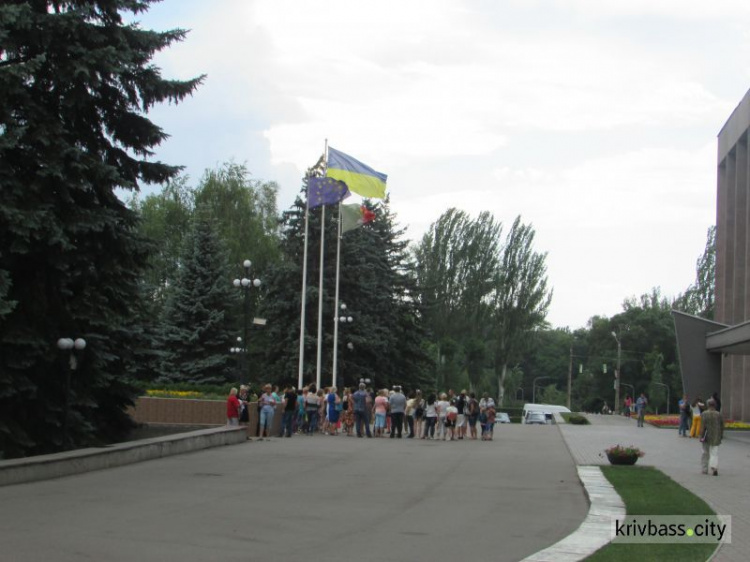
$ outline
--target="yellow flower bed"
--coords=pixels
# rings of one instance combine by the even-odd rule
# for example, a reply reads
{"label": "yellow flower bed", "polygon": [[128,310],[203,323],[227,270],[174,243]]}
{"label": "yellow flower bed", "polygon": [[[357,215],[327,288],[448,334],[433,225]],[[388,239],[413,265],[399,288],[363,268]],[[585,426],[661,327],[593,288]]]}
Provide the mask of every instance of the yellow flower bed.
{"label": "yellow flower bed", "polygon": [[203,392],[193,391],[180,391],[160,389],[146,389],[146,395],[151,397],[174,398],[199,398],[203,396]]}
{"label": "yellow flower bed", "polygon": [[728,429],[737,429],[750,430],[750,424],[744,422],[734,421],[727,421],[725,424],[725,428]]}

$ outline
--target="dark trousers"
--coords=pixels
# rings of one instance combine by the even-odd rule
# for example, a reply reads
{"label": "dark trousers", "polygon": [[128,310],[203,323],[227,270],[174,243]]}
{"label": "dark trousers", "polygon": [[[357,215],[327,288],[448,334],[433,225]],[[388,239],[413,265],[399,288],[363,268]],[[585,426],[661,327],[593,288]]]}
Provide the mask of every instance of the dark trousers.
{"label": "dark trousers", "polygon": [[283,414],[281,427],[279,436],[282,437],[285,435],[290,438],[293,430],[293,422],[295,415],[295,411],[284,411]]}
{"label": "dark trousers", "polygon": [[404,413],[391,413],[391,427],[390,436],[395,437],[396,433],[400,439],[402,436],[402,431],[403,425]]}
{"label": "dark trousers", "polygon": [[678,433],[678,435],[684,435],[686,436],[691,424],[691,414],[681,413],[680,418],[680,423]]}
{"label": "dark trousers", "polygon": [[434,437],[435,431],[435,427],[437,419],[436,417],[425,417],[425,425],[423,438],[426,437]]}
{"label": "dark trousers", "polygon": [[406,416],[406,419],[408,427],[408,437],[414,437],[414,416]]}
{"label": "dark trousers", "polygon": [[307,410],[308,424],[306,433],[312,436],[317,429],[318,417],[318,413],[317,409],[315,410]]}
{"label": "dark trousers", "polygon": [[362,424],[364,424],[366,431],[367,436],[371,438],[371,433],[369,423],[369,416],[367,412],[354,411],[355,418],[356,430],[358,436],[362,437]]}

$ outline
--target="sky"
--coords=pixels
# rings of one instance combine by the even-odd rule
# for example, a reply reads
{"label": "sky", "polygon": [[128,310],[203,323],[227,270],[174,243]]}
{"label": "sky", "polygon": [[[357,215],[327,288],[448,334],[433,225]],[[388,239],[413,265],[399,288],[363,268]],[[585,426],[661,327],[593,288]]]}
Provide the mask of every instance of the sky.
{"label": "sky", "polygon": [[750,86],[750,3],[745,0],[485,0],[325,0],[165,0],[137,18],[145,29],[190,29],[187,39],[158,54],[154,60],[166,78],[185,79],[206,73],[206,83],[181,104],[153,108],[149,117],[171,136],[155,153],[162,162],[183,165],[195,185],[206,170],[230,161],[246,164],[255,178],[279,183],[279,209],[291,206],[305,172],[324,153],[325,141],[387,175],[391,205],[409,238],[416,241],[443,212],[454,206],[474,216],[488,210],[508,229],[517,215],[536,229],[535,250],[547,254],[547,275],[554,294],[547,319],[553,327],[581,328],[594,316],[612,316],[622,311],[623,300],[660,288],[665,297],[674,297],[695,281],[695,262],[704,250],[707,230],[715,222],[717,134]]}

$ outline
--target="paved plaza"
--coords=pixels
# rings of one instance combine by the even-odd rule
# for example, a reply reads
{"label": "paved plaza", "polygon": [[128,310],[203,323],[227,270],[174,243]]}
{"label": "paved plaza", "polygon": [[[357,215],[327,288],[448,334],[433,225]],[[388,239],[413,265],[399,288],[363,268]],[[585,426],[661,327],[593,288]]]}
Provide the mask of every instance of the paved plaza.
{"label": "paved plaza", "polygon": [[577,463],[581,465],[596,465],[609,464],[605,456],[600,456],[604,449],[616,444],[637,446],[646,452],[646,456],[639,460],[637,464],[654,466],[703,499],[719,514],[732,515],[732,543],[721,548],[713,560],[717,562],[746,562],[750,557],[750,469],[750,432],[727,432],[725,439],[719,450],[719,476],[715,477],[701,474],[700,460],[702,449],[699,440],[679,437],[676,429],[658,428],[647,425],[643,428],[636,428],[636,421],[618,416],[604,416],[594,415],[589,417],[593,424],[588,426],[560,425],[560,429]]}
{"label": "paved plaza", "polygon": [[589,507],[571,456],[556,426],[499,426],[494,442],[468,441],[445,442],[402,439],[368,439],[322,436],[255,441],[54,480],[0,487],[0,559],[15,562],[100,560],[115,561],[312,561],[407,561],[474,560],[518,561],[570,535],[585,518]]}

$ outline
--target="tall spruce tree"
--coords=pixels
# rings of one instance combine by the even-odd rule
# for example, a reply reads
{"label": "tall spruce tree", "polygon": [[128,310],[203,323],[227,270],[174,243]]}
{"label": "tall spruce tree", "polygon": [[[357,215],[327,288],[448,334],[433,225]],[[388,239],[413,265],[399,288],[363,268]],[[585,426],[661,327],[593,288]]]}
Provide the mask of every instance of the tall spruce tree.
{"label": "tall spruce tree", "polygon": [[[367,204],[376,214],[375,222],[343,234],[341,246],[340,302],[347,305],[347,315],[355,320],[340,327],[338,353],[338,387],[352,386],[361,378],[369,378],[379,387],[397,383],[411,387],[424,386],[430,362],[424,350],[424,333],[419,301],[415,298],[413,265],[408,259],[402,230],[397,229],[387,203]],[[266,344],[266,358],[269,378],[279,382],[296,382],[298,373],[300,298],[304,236],[304,201],[299,197],[294,206],[282,214],[282,261],[270,272],[262,313],[269,321],[262,336]],[[307,307],[306,314],[304,383],[313,382],[316,376],[318,290],[321,214],[319,210],[312,210],[309,218]],[[324,290],[322,382],[329,385],[332,374],[334,316],[341,314],[334,310],[337,214],[335,205],[326,210],[326,242],[324,262]]]}
{"label": "tall spruce tree", "polygon": [[[125,379],[137,350],[131,346],[140,328],[132,319],[132,303],[140,296],[138,282],[147,257],[146,246],[136,233],[136,215],[117,198],[115,189],[136,190],[142,182],[163,182],[174,176],[179,169],[148,158],[153,148],[168,135],[143,115],[162,101],[179,102],[200,84],[202,77],[186,81],[166,80],[150,62],[154,54],[186,36],[182,29],[157,33],[123,21],[122,13],[146,12],[151,0],[67,1],[7,1],[0,4],[0,454],[7,457],[51,451],[67,446],[62,429],[67,424],[67,437],[78,444],[115,436],[129,426],[124,409],[131,401],[132,389]],[[71,381],[69,414],[64,421],[66,357],[54,345],[60,337],[84,337],[88,344]]]}
{"label": "tall spruce tree", "polygon": [[161,379],[172,382],[207,384],[226,382],[233,377],[229,349],[233,345],[238,332],[231,312],[239,307],[236,291],[232,286],[232,277],[227,261],[227,252],[216,231],[215,219],[207,210],[199,208],[193,220],[192,228],[185,242],[178,275],[165,306],[163,324],[159,343],[163,357],[160,369]]}

